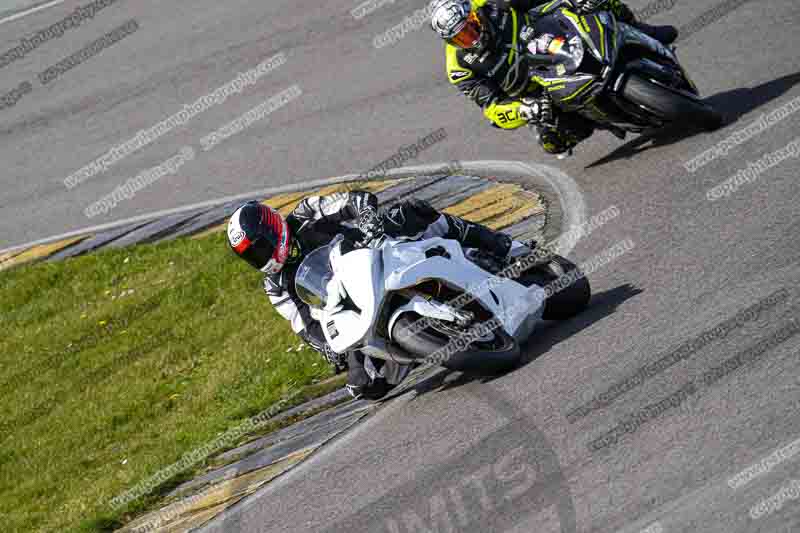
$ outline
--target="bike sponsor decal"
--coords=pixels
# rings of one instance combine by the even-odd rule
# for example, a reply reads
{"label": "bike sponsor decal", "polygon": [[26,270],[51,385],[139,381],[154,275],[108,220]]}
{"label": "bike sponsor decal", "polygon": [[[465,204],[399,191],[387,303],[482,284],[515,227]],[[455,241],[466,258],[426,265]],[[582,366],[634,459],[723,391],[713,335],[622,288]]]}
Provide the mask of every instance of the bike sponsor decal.
{"label": "bike sponsor decal", "polygon": [[555,55],[562,49],[565,43],[565,39],[562,37],[557,37],[550,42],[547,49],[548,53]]}
{"label": "bike sponsor decal", "polygon": [[228,235],[229,241],[231,246],[235,248],[239,246],[245,238],[246,234],[241,227],[239,221],[239,213],[236,213],[230,220],[228,226]]}
{"label": "bike sponsor decal", "polygon": [[335,339],[339,334],[334,321],[329,321],[326,326],[328,333],[331,339]]}
{"label": "bike sponsor decal", "polygon": [[245,238],[245,234],[243,230],[239,230],[230,235],[230,239],[232,246],[236,246],[241,243],[241,241]]}

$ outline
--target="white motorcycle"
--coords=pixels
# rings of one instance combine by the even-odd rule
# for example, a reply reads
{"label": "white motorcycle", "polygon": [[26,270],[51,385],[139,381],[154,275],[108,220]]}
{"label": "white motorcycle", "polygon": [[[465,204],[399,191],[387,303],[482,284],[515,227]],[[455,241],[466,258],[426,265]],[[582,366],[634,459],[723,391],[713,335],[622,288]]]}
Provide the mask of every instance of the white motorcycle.
{"label": "white motorcycle", "polygon": [[308,255],[298,268],[295,281],[298,296],[311,307],[313,316],[322,324],[326,340],[337,354],[359,349],[367,356],[408,366],[428,361],[462,372],[491,373],[511,368],[520,358],[520,344],[527,340],[540,320],[561,320],[574,316],[588,305],[591,290],[588,282],[571,262],[555,254],[527,263],[524,271],[506,268],[493,258],[474,249],[463,249],[457,241],[439,238],[416,241],[381,239],[367,247],[359,248],[339,235],[330,245],[319,248]]}

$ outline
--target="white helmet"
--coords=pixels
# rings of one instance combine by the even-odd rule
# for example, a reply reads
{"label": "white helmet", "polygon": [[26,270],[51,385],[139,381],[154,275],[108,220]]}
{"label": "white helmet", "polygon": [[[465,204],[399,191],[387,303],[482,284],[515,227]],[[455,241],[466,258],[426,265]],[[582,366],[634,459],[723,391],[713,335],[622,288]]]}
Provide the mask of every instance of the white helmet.
{"label": "white helmet", "polygon": [[441,38],[452,44],[461,48],[472,48],[480,46],[483,29],[481,21],[473,10],[470,0],[434,0],[431,5],[431,27]]}

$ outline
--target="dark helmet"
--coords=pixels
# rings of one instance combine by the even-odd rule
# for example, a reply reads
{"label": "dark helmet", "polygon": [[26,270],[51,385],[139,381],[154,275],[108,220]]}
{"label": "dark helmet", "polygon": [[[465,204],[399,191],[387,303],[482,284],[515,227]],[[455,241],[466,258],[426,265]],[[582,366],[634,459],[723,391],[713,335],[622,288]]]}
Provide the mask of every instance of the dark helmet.
{"label": "dark helmet", "polygon": [[274,209],[255,201],[251,201],[238,208],[231,217],[227,229],[228,243],[235,253],[254,267],[266,273],[277,273],[282,269],[288,257],[291,246],[291,234],[290,229],[284,218]]}

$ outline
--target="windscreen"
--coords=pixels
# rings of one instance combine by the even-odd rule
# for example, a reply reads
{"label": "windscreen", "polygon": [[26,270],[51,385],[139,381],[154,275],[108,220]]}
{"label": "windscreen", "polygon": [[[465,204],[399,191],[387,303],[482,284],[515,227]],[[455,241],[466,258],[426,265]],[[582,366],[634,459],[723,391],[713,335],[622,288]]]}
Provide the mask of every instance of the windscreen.
{"label": "windscreen", "polygon": [[312,251],[301,263],[295,275],[295,286],[298,297],[308,305],[317,308],[324,308],[327,302],[327,284],[334,277],[330,264],[330,253],[333,245],[328,245]]}

